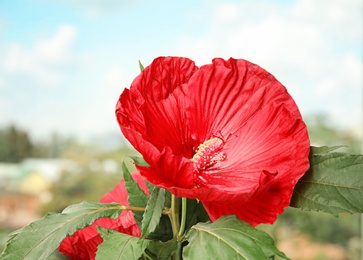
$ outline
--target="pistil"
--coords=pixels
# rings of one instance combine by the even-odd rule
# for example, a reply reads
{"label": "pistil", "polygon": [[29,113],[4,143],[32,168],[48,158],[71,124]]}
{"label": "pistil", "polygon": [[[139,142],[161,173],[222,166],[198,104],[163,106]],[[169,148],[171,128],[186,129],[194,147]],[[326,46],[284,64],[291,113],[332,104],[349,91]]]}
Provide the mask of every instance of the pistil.
{"label": "pistil", "polygon": [[205,141],[201,144],[198,147],[195,151],[195,153],[191,160],[192,161],[194,166],[194,170],[198,172],[205,170],[211,167],[217,163],[218,161],[222,161],[226,159],[226,155],[223,151],[223,150],[225,143],[225,141],[218,137],[214,137],[210,139]]}

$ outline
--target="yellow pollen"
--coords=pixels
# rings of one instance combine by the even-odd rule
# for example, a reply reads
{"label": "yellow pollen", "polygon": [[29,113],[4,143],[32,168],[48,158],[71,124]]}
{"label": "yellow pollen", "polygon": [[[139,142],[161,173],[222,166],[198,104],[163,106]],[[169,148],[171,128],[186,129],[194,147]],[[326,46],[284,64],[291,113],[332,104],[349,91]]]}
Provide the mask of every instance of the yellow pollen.
{"label": "yellow pollen", "polygon": [[225,143],[222,139],[217,137],[214,137],[210,139],[205,141],[201,144],[200,144],[196,150],[194,155],[191,159],[194,165],[194,170],[198,171],[207,169],[215,164],[219,161],[222,161],[226,159],[226,155],[223,152],[224,145]]}

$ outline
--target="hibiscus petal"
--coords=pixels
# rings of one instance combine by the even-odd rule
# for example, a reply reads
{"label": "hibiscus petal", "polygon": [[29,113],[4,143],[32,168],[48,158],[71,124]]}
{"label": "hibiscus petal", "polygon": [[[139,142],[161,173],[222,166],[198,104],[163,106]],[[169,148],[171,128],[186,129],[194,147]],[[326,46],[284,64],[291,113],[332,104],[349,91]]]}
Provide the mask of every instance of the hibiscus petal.
{"label": "hibiscus petal", "polygon": [[271,104],[270,106],[266,107],[259,113],[244,124],[225,145],[226,158],[223,162],[218,162],[215,167],[208,170],[203,173],[203,177],[210,183],[214,183],[213,178],[223,179],[232,184],[227,187],[237,186],[246,179],[251,180],[257,180],[262,170],[273,172],[278,172],[277,178],[285,178],[286,175],[296,179],[300,178],[308,168],[309,139],[306,131],[306,127],[302,120],[296,118],[282,105]]}
{"label": "hibiscus petal", "polygon": [[258,195],[251,198],[245,203],[220,204],[218,204],[211,202],[203,203],[206,210],[212,221],[216,221],[219,217],[232,214],[249,223],[253,226],[263,223],[270,224],[274,223],[279,214],[283,213],[285,207],[289,205],[293,191],[294,183],[288,182],[276,182],[267,189],[256,194]]}
{"label": "hibiscus petal", "polygon": [[96,254],[98,245],[102,243],[103,239],[97,231],[95,227],[100,226],[104,228],[111,229],[123,233],[138,237],[141,235],[141,231],[134,219],[133,213],[130,211],[123,211],[119,217],[115,219],[106,218],[102,218],[95,221],[92,225],[77,231],[71,236],[65,238],[62,242],[58,250],[72,259],[95,259]]}
{"label": "hibiscus petal", "polygon": [[157,186],[166,188],[170,190],[174,190],[174,188],[189,189],[194,188],[193,170],[193,166],[190,160],[178,155],[174,155],[172,151],[168,146],[165,149],[151,160],[149,162],[150,166],[148,167],[137,166],[138,169],[144,177]]}
{"label": "hibiscus petal", "polygon": [[129,140],[129,133],[124,131],[125,127],[133,129],[140,133],[142,138],[150,142],[161,151],[164,146],[170,146],[173,151],[180,153],[184,152],[190,155],[192,150],[189,144],[189,131],[184,127],[180,127],[185,119],[185,99],[181,87],[184,83],[188,82],[189,79],[197,69],[193,61],[186,58],[161,57],[154,60],[152,64],[145,69],[133,82],[130,89],[123,92],[116,107],[116,115],[122,131]]}
{"label": "hibiscus petal", "polygon": [[227,61],[218,58],[213,60],[213,64],[204,65],[193,75],[188,84],[193,87],[188,94],[190,105],[189,109],[190,111],[189,125],[193,136],[202,142],[211,137],[211,135],[219,133],[226,137],[237,130],[245,122],[266,106],[272,103],[284,103],[291,113],[298,117],[300,114],[294,102],[284,86],[265,70],[258,66],[245,60],[236,60],[231,58]]}
{"label": "hibiscus petal", "polygon": [[[230,140],[226,142],[226,153],[227,159],[217,163],[214,167],[200,172],[199,177],[210,190],[214,186],[213,192],[206,192],[201,188],[193,189],[193,193],[195,197],[204,202],[214,200],[215,202],[239,200],[241,202],[250,197],[257,189],[260,185],[261,172],[265,171],[278,173],[276,178],[288,180],[292,179],[296,182],[305,172],[309,166],[308,160],[309,142],[305,124],[290,113],[283,104],[277,106],[275,102],[259,110],[255,116],[248,120]],[[180,196],[190,196],[190,191],[173,191]]]}
{"label": "hibiscus petal", "polygon": [[145,134],[145,126],[144,117],[140,110],[141,105],[144,103],[144,99],[138,91],[131,91],[126,88],[118,100],[116,107],[116,114],[119,124],[125,128],[129,128],[134,130],[142,134]]}
{"label": "hibiscus petal", "polygon": [[78,260],[95,259],[96,254],[97,246],[102,243],[103,239],[99,236],[95,236],[87,240],[82,237],[82,234],[77,234],[77,231],[76,233],[74,233],[78,235],[76,235],[65,238],[59,248],[59,251],[70,258],[74,260]]}
{"label": "hibiscus petal", "polygon": [[[112,203],[114,202],[122,204],[122,205],[129,206],[128,201],[128,194],[125,185],[124,180],[121,180],[116,186],[115,188],[103,196],[100,200],[101,203]],[[144,180],[144,179],[139,172],[135,172],[131,175],[133,179],[145,193],[146,195],[150,195],[148,189],[148,188]]]}
{"label": "hibiscus petal", "polygon": [[[72,235],[65,238],[59,247],[59,251],[73,259],[95,259],[98,245],[104,241],[96,229],[97,226],[110,229],[123,233],[138,237],[141,235],[141,231],[134,218],[132,211],[126,210],[128,211],[122,211],[119,217],[115,219],[107,218],[101,218],[95,221],[92,225],[77,231]],[[116,202],[124,205],[128,205],[128,194],[123,180],[121,180],[113,190],[103,196],[99,201],[103,203],[109,203]],[[132,174],[132,178],[136,181],[142,190],[149,196],[148,188],[142,176],[137,172]]]}
{"label": "hibiscus petal", "polygon": [[148,140],[152,140],[152,142],[160,151],[166,146],[171,148],[175,154],[182,155],[185,157],[191,157],[193,149],[190,137],[189,129],[186,125],[186,117],[185,110],[186,112],[185,94],[182,90],[182,88],[178,88],[166,98],[156,102],[152,105],[145,105],[143,108],[143,112],[145,119],[145,125],[147,132]]}
{"label": "hibiscus petal", "polygon": [[145,68],[143,72],[134,80],[131,86],[131,90],[138,90],[144,97],[147,102],[153,102],[158,101],[164,99],[178,87],[187,82],[194,72],[198,69],[193,61],[187,58],[173,57],[160,57],[155,59],[154,59],[151,65]]}

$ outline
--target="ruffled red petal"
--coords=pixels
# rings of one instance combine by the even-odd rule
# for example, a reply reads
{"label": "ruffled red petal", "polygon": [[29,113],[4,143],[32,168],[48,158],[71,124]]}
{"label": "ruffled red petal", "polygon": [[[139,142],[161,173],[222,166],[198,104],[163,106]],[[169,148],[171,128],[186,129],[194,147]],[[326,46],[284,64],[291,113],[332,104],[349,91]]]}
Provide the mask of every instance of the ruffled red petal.
{"label": "ruffled red petal", "polygon": [[[80,260],[95,259],[98,245],[102,243],[103,239],[99,234],[96,229],[97,226],[113,230],[130,235],[139,237],[141,235],[141,231],[137,224],[131,211],[122,211],[119,217],[115,219],[107,218],[102,218],[95,221],[92,225],[77,231],[72,235],[65,238],[62,242],[58,249],[62,253],[73,259]],[[115,188],[101,198],[100,202],[107,203],[117,202],[123,205],[128,205],[128,196],[123,179],[121,180]],[[142,177],[139,173],[133,173],[132,177],[146,194],[149,195],[147,186]]]}
{"label": "ruffled red petal", "polygon": [[[302,121],[293,117],[283,105],[277,107],[273,104],[260,111],[260,115],[254,117],[240,128],[225,145],[226,160],[220,162],[213,168],[203,171],[200,175],[208,185],[212,185],[216,184],[230,190],[236,188],[236,191],[246,189],[250,182],[255,183],[259,180],[262,171],[275,172],[277,180],[283,178],[293,178],[297,180],[308,169],[308,161],[307,157],[309,151],[305,147],[309,146],[305,125]],[[304,145],[303,150],[299,149]],[[240,186],[243,182],[243,187]]]}
{"label": "ruffled red petal", "polygon": [[[185,153],[191,155],[191,150],[184,146],[190,143],[188,130],[180,126],[186,118],[185,113],[186,107],[184,95],[181,86],[187,82],[197,69],[193,61],[186,58],[161,57],[154,60],[151,66],[147,67],[133,82],[130,89],[123,92],[116,107],[116,115],[122,131],[126,138],[138,139],[142,139],[149,142],[160,151],[166,146],[171,147],[173,151],[185,155]],[[141,134],[139,137],[128,129],[132,129]],[[143,148],[135,147],[138,150]],[[180,141],[184,139],[184,144]],[[174,123],[179,122],[179,124]]]}
{"label": "ruffled red petal", "polygon": [[222,216],[232,214],[238,216],[240,219],[249,223],[253,226],[256,226],[261,223],[270,224],[274,223],[279,214],[283,213],[284,209],[289,205],[291,198],[295,182],[285,182],[272,182],[269,188],[257,193],[244,203],[235,202],[228,204],[219,204],[211,202],[204,202],[203,204],[212,222]]}
{"label": "ruffled red petal", "polygon": [[190,129],[192,135],[203,141],[210,138],[211,134],[220,133],[226,137],[230,134],[233,133],[266,106],[272,103],[283,104],[292,114],[298,118],[300,114],[296,105],[291,97],[287,92],[285,87],[270,74],[259,66],[244,60],[230,59],[226,61],[217,57],[212,64],[202,66],[193,76],[188,83],[190,87],[188,94],[190,104],[190,119],[188,122]]}

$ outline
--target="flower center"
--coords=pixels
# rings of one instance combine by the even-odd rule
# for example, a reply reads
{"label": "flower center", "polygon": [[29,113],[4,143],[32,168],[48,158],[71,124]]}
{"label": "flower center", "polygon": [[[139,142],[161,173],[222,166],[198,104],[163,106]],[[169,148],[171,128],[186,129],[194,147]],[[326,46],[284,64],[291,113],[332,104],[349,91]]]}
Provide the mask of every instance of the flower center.
{"label": "flower center", "polygon": [[198,147],[195,151],[196,152],[192,158],[191,157],[191,162],[192,160],[194,166],[194,170],[200,172],[198,171],[204,170],[214,165],[219,161],[222,161],[226,159],[226,155],[223,151],[224,146],[225,142],[220,138],[216,137],[214,137],[210,139],[205,141],[201,144]]}

